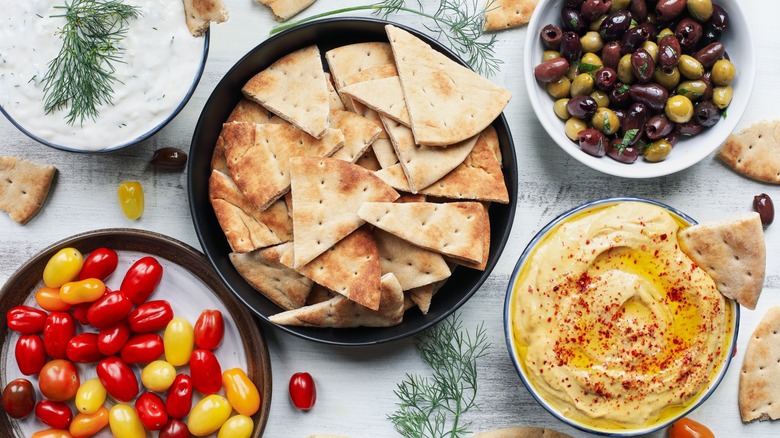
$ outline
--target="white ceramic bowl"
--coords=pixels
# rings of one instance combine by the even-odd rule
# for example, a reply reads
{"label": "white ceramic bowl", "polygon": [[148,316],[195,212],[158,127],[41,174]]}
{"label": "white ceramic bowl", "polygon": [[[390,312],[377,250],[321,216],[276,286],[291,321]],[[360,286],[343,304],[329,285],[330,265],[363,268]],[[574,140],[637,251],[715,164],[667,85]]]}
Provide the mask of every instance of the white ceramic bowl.
{"label": "white ceramic bowl", "polygon": [[738,0],[716,0],[729,14],[730,26],[720,39],[736,68],[736,77],[733,83],[733,99],[727,110],[727,117],[721,119],[717,124],[695,137],[681,139],[664,161],[656,163],[647,162],[640,158],[632,164],[621,163],[606,156],[594,157],[582,151],[576,143],[568,139],[564,132],[564,122],[556,116],[553,110],[554,98],[548,95],[543,84],[534,79],[533,68],[541,62],[544,49],[539,35],[542,28],[551,23],[560,26],[560,12],[565,0],[540,0],[528,26],[524,54],[525,81],[531,103],[540,122],[551,137],[566,153],[587,166],[607,174],[629,178],[649,178],[672,174],[696,164],[718,148],[734,130],[745,110],[752,92],[755,75],[755,51],[749,23]]}

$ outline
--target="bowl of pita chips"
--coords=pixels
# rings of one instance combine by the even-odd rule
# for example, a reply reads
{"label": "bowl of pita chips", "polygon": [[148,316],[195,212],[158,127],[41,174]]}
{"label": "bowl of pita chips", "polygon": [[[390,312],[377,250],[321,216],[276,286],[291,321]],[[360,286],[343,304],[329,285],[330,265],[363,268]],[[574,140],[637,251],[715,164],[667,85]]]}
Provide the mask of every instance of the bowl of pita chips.
{"label": "bowl of pita chips", "polygon": [[368,18],[328,19],[303,25],[273,37],[253,49],[228,72],[208,100],[195,131],[190,154],[188,178],[191,211],[198,236],[205,253],[230,289],[257,315],[284,330],[307,339],[339,345],[368,345],[404,338],[442,320],[472,296],[489,275],[508,239],[516,205],[517,171],[511,135],[502,111],[511,96],[508,91],[471,71],[458,57],[421,33],[390,22]]}

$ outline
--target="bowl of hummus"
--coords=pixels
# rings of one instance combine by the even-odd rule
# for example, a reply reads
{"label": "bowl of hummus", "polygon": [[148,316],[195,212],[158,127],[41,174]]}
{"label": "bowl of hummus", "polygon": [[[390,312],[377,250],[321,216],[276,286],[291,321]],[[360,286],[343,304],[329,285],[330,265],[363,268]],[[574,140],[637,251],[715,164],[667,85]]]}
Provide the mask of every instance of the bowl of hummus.
{"label": "bowl of hummus", "polygon": [[586,203],[557,217],[537,234],[522,253],[509,282],[504,312],[505,331],[510,357],[523,383],[536,400],[554,416],[581,430],[609,436],[636,436],[659,430],[695,409],[714,391],[726,372],[736,344],[740,307],[718,291],[712,278],[680,249],[677,238],[678,231],[696,223],[692,218],[664,204],[642,198],[609,198]]}

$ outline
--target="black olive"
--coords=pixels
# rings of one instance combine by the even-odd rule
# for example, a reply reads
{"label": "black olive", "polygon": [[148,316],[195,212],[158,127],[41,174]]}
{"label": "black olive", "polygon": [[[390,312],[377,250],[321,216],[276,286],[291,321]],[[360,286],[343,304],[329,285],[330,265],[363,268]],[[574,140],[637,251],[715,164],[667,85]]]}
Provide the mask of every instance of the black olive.
{"label": "black olive", "polygon": [[185,167],[187,160],[187,155],[183,150],[172,147],[164,147],[155,151],[149,164],[162,167],[179,169]]}
{"label": "black olive", "polygon": [[774,217],[774,208],[772,199],[766,194],[762,192],[762,194],[754,196],[753,203],[753,207],[755,211],[759,213],[760,218],[763,225],[766,226],[770,225],[773,221]]}

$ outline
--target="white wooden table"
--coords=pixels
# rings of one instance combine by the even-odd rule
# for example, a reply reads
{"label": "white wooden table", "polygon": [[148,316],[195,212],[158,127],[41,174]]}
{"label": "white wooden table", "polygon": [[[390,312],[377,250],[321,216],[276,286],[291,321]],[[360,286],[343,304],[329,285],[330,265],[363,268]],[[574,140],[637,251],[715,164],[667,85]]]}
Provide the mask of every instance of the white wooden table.
{"label": "white wooden table", "polygon": [[[535,118],[524,87],[522,55],[526,29],[522,28],[499,33],[496,51],[504,61],[501,72],[492,79],[514,93],[505,112],[511,127],[519,163],[518,208],[509,243],[490,278],[461,310],[464,326],[472,330],[483,321],[493,348],[479,365],[481,410],[468,414],[475,432],[513,425],[549,427],[580,437],[590,436],[565,425],[544,410],[525,389],[510,362],[505,345],[502,316],[505,293],[511,271],[522,250],[536,232],[559,213],[586,201],[607,196],[632,195],[647,197],[678,207],[699,221],[714,220],[751,210],[753,195],[766,192],[780,204],[780,189],[741,177],[711,155],[695,166],[672,176],[642,181],[615,178],[593,171],[568,156],[553,143]],[[0,282],[4,282],[26,260],[55,241],[88,230],[113,227],[141,228],[163,233],[199,248],[188,208],[185,171],[158,171],[147,164],[154,150],[168,145],[187,149],[201,109],[220,78],[245,53],[266,38],[274,22],[268,9],[250,0],[227,0],[231,15],[229,22],[212,26],[210,55],[201,82],[189,103],[172,123],[151,139],[134,147],[108,154],[80,154],[57,151],[30,140],[3,118],[0,122],[0,155],[13,155],[56,166],[60,171],[44,210],[24,227],[0,213]],[[265,437],[303,437],[320,432],[355,437],[397,437],[387,416],[396,409],[393,391],[407,373],[428,373],[411,339],[371,348],[340,348],[311,343],[264,325],[270,348],[274,380],[271,414]],[[780,305],[780,270],[776,257],[780,252],[780,223],[766,229],[767,274],[764,292],[755,311],[743,310],[737,356],[718,390],[691,417],[708,425],[720,437],[756,436],[769,437],[780,436],[780,425],[768,423],[741,424],[737,402],[738,378],[748,337],[769,306]],[[742,3],[753,26],[758,59],[756,87],[738,129],[760,120],[780,117],[780,39],[776,35],[780,2],[769,0],[753,0]],[[287,379],[296,371],[312,372],[318,387],[317,405],[309,412],[297,411],[288,400]],[[140,180],[146,192],[146,209],[142,218],[133,222],[123,217],[116,199],[117,185],[124,180]],[[321,0],[304,12],[304,16],[343,6],[369,3],[356,0],[334,2]],[[419,17],[403,14],[391,19],[421,29]],[[666,436],[665,430],[652,436]]]}

